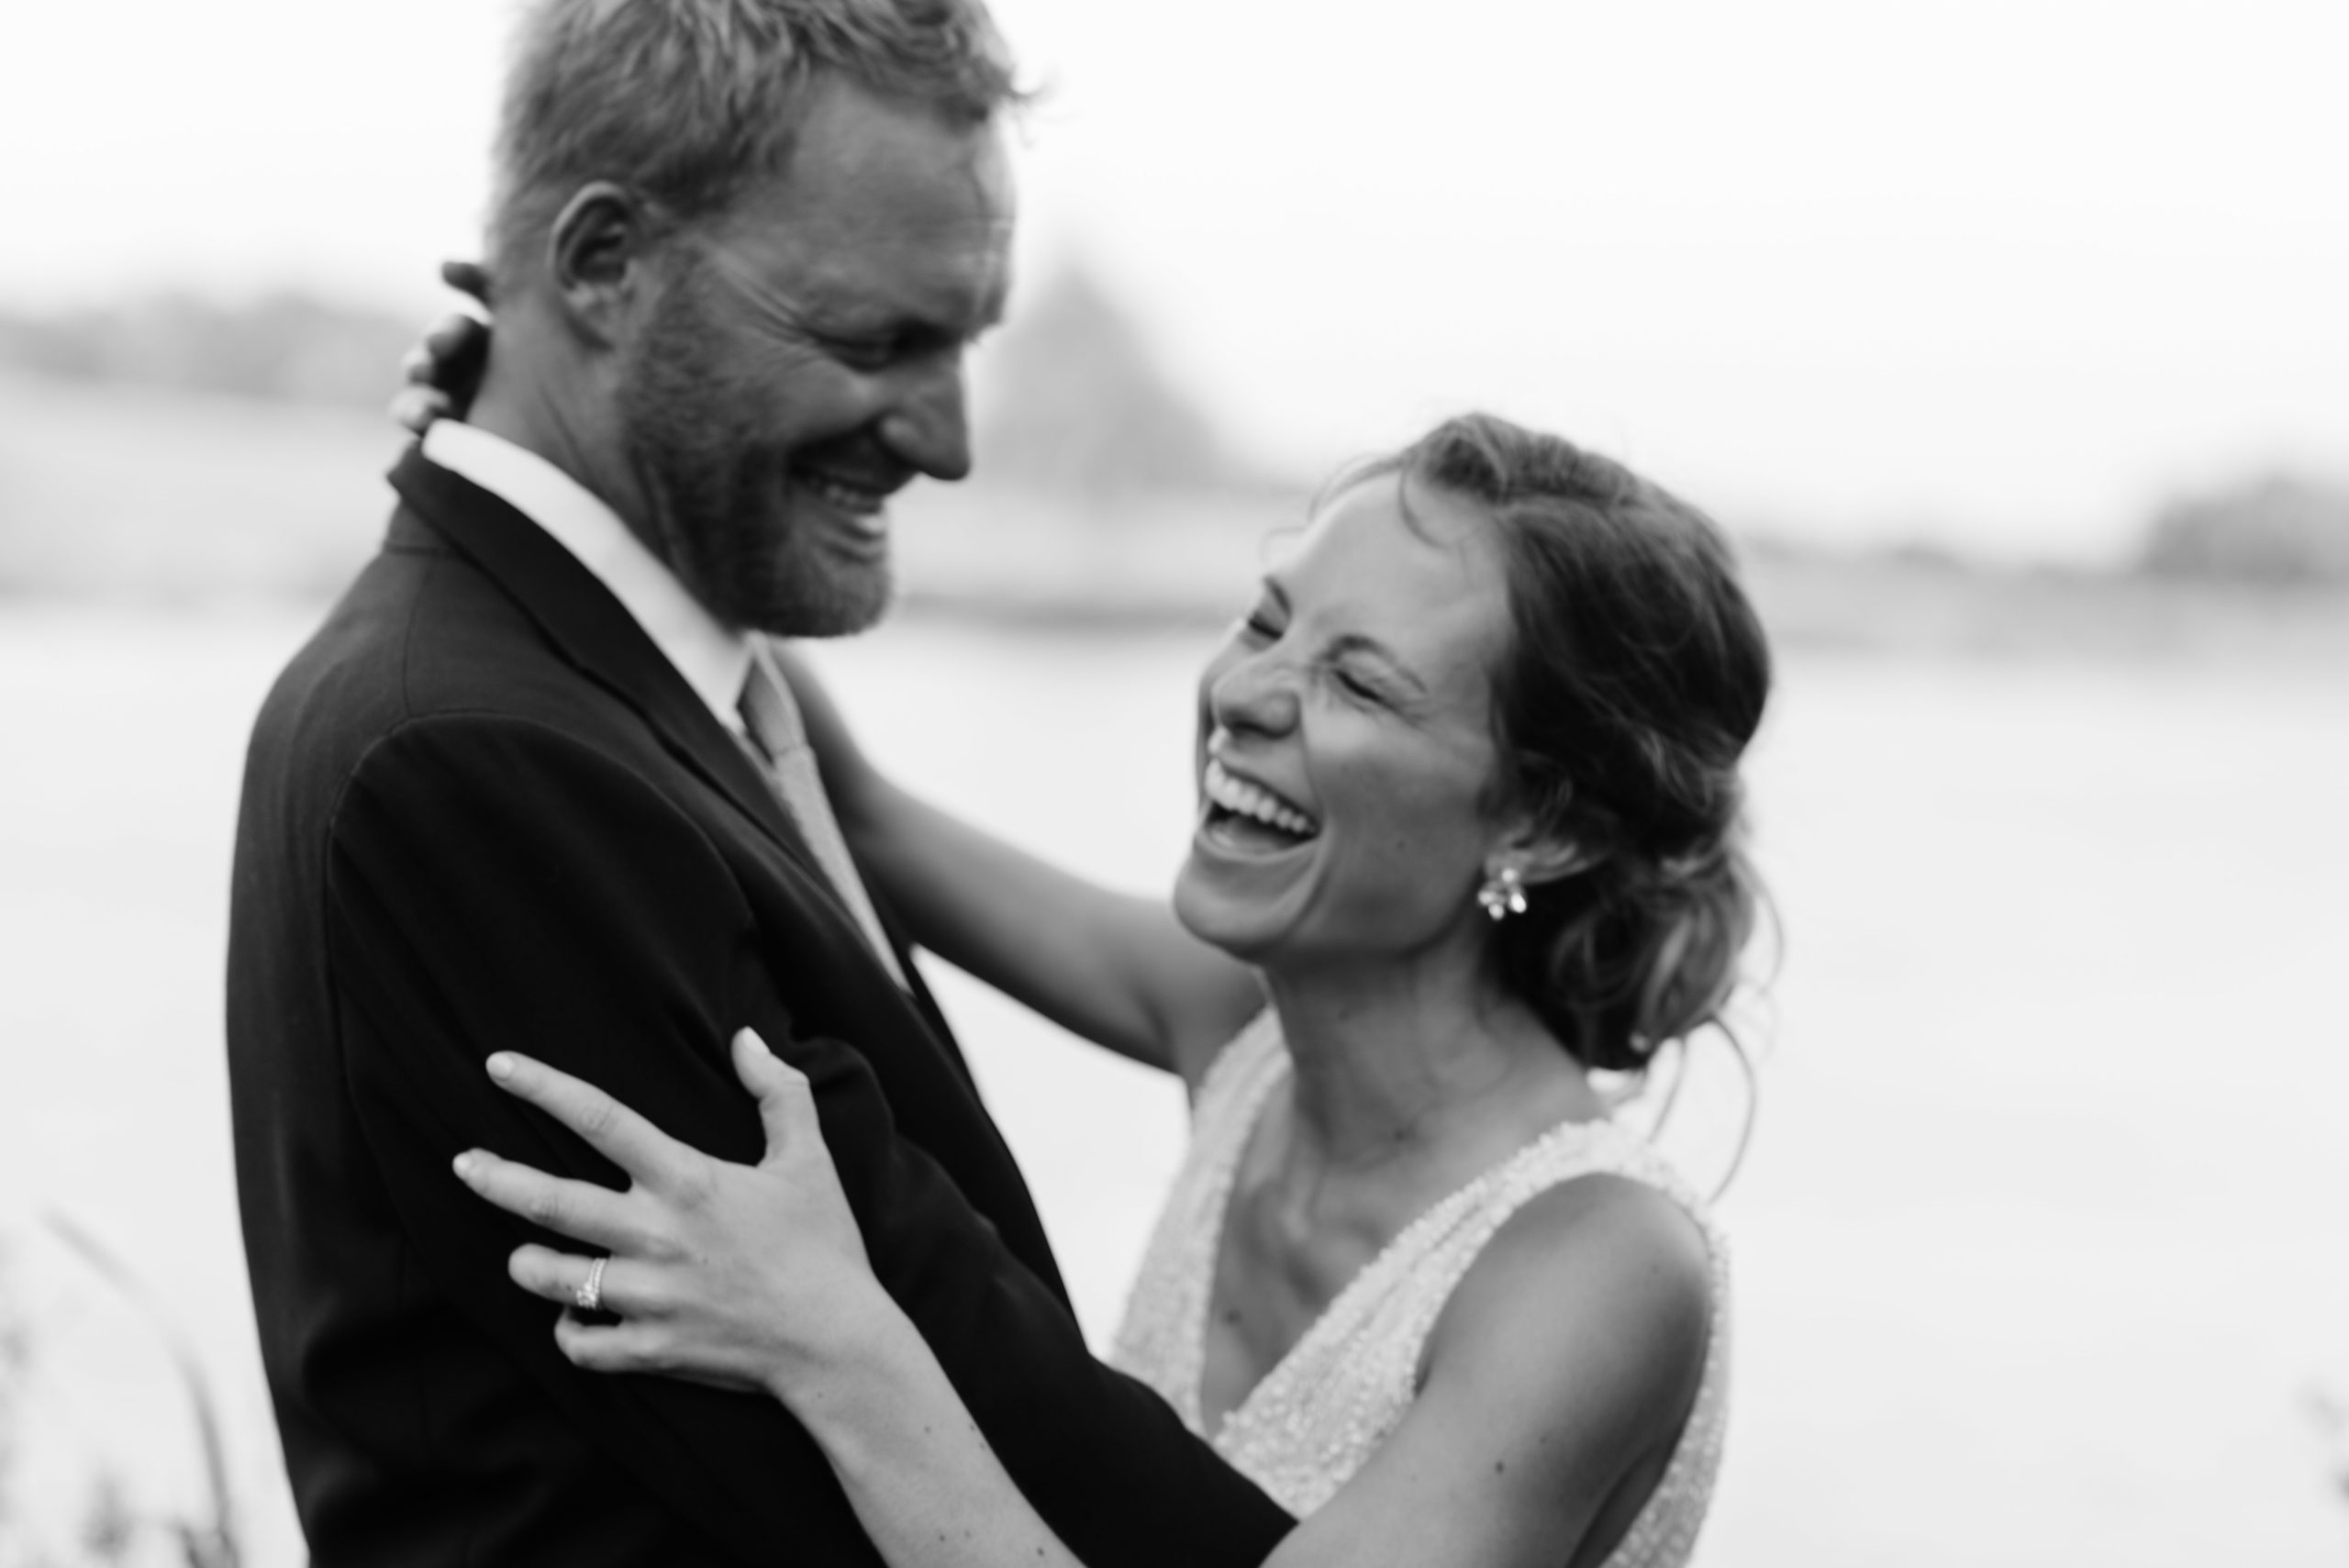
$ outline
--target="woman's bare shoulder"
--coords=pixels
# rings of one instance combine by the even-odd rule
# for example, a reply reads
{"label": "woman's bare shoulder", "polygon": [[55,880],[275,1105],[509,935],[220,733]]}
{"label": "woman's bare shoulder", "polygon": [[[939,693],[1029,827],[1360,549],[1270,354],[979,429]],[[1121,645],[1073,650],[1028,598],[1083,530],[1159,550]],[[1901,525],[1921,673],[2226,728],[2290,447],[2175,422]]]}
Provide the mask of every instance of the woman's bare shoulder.
{"label": "woman's bare shoulder", "polygon": [[1431,1561],[1504,1564],[1579,1562],[1609,1550],[1643,1500],[1624,1489],[1662,1473],[1700,1388],[1712,1310],[1711,1258],[1705,1229],[1669,1195],[1624,1175],[1593,1174],[1565,1180],[1525,1203],[1497,1230],[1448,1298],[1429,1341],[1423,1383],[1404,1420],[1347,1487],[1302,1524],[1275,1560],[1283,1568]]}
{"label": "woman's bare shoulder", "polygon": [[1497,1231],[1452,1295],[1430,1339],[1426,1365],[1429,1379],[1506,1380],[1520,1399],[1601,1418],[1618,1428],[1616,1436],[1643,1445],[1675,1433],[1699,1386],[1715,1309],[1713,1256],[1705,1229],[1680,1201],[1658,1187],[1628,1176],[1600,1173],[1569,1179],[1529,1199]]}

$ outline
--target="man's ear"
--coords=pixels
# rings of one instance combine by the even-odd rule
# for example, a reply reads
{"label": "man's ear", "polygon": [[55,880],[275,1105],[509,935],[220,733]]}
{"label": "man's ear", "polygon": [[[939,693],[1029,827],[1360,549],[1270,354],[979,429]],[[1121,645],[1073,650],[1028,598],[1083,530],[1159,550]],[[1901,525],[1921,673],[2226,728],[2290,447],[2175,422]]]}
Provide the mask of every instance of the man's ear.
{"label": "man's ear", "polygon": [[609,182],[593,182],[578,189],[557,216],[549,233],[549,271],[562,317],[573,329],[600,346],[616,342],[644,297],[647,262],[655,225],[644,201],[623,187]]}

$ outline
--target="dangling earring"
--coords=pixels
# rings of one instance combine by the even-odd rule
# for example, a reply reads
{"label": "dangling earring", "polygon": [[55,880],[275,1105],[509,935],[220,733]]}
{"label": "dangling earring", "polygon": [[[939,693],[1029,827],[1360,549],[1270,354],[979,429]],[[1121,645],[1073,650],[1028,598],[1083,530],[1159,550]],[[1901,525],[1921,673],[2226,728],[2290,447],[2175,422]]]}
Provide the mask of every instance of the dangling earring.
{"label": "dangling earring", "polygon": [[1477,901],[1490,918],[1497,924],[1510,915],[1526,913],[1528,904],[1520,871],[1515,865],[1504,864],[1490,873],[1477,892]]}

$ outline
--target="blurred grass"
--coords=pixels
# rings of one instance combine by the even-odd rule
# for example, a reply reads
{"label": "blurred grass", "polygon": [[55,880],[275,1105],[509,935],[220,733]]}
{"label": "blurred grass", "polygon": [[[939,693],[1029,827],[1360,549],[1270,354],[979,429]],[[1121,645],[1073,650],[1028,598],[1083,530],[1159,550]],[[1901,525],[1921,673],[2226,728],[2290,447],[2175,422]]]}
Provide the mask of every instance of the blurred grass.
{"label": "blurred grass", "polygon": [[[16,1251],[0,1233],[0,1564],[7,1568],[238,1568],[245,1562],[228,1459],[227,1429],[209,1370],[166,1303],[110,1248],[62,1213],[51,1212],[46,1225],[52,1289],[61,1260],[69,1271],[104,1287],[99,1299],[73,1303],[72,1334],[59,1335],[65,1323],[34,1310],[16,1276]],[[201,1484],[192,1496],[173,1500],[168,1485],[158,1495],[153,1453],[175,1449],[189,1432],[200,1460]],[[151,1379],[138,1376],[160,1346],[184,1407],[174,1410]],[[86,1359],[95,1325],[106,1364],[97,1376]],[[114,1440],[87,1442],[91,1414]],[[122,1401],[120,1381],[127,1372],[136,1382],[138,1397]],[[128,1405],[149,1418],[133,1423],[117,1419]]]}

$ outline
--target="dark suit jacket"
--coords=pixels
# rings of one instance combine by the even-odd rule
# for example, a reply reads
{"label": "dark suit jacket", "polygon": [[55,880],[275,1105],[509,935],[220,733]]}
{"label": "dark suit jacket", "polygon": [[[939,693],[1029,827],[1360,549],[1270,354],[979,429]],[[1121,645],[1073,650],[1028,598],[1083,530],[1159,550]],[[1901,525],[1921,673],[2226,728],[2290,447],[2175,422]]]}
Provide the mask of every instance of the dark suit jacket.
{"label": "dark suit jacket", "polygon": [[449,1165],[468,1146],[618,1185],[618,1173],[577,1140],[491,1085],[482,1062],[496,1048],[522,1050],[585,1076],[681,1138],[729,1160],[756,1160],[762,1129],[726,1055],[732,1030],[749,1024],[813,1080],[824,1129],[881,1280],[915,1319],[1026,1495],[1090,1565],[1256,1563],[1290,1522],[1140,1386],[1086,1353],[1029,1194],[932,1003],[894,985],[740,748],[608,592],[560,545],[507,504],[410,450],[392,476],[403,501],[383,548],[269,695],[251,740],[235,859],[227,1023],[242,1217],[262,1345],[298,1508],[320,1568],[365,1563],[861,1563],[875,1560],[813,1440],[773,1401],[657,1379],[581,1373],[552,1344],[554,1308],[508,1283],[506,1256],[533,1231],[468,1194]]}

